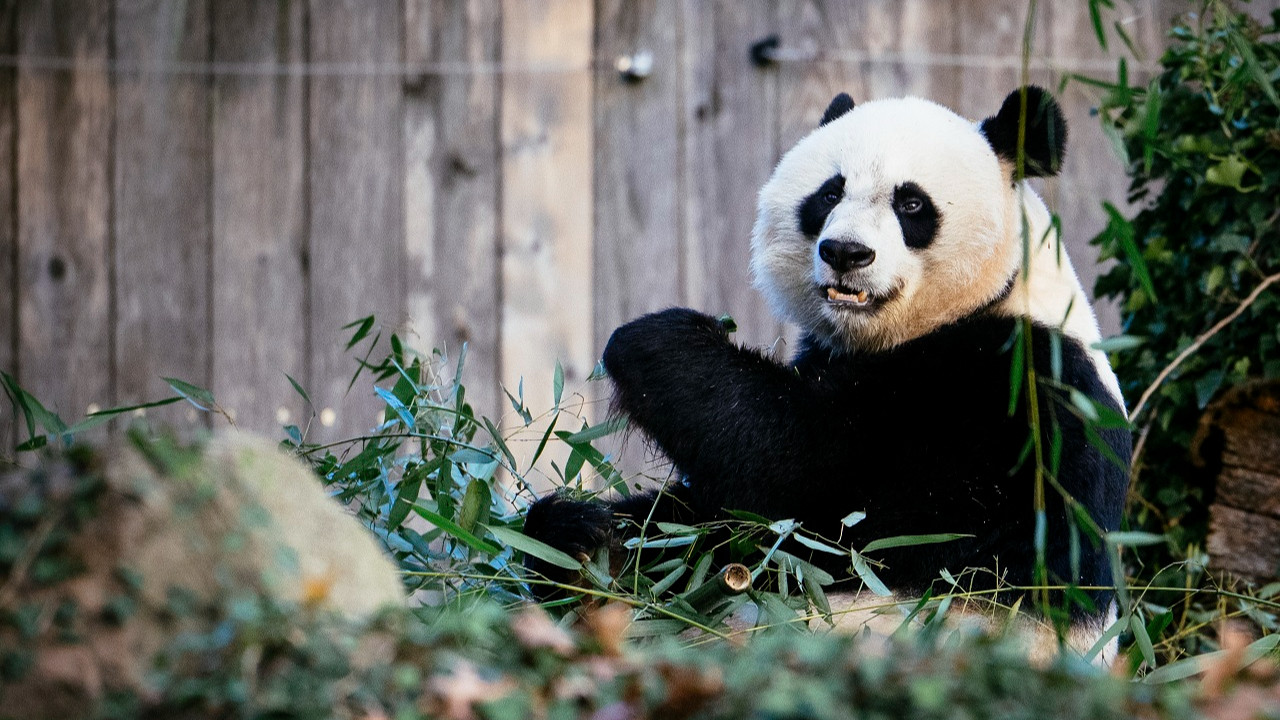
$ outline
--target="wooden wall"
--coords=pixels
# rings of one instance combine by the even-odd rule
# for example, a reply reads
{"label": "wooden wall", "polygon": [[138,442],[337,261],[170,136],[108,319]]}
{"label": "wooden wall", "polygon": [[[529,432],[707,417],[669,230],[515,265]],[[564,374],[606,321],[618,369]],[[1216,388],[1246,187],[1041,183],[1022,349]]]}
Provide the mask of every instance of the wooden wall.
{"label": "wooden wall", "polygon": [[[370,313],[423,348],[468,344],[470,397],[487,412],[504,412],[500,383],[513,389],[522,376],[531,408],[548,407],[553,366],[562,361],[570,387],[583,383],[612,327],[638,314],[676,303],[735,315],[744,341],[770,345],[786,334],[748,284],[747,253],[756,192],[781,151],[810,129],[837,90],[862,98],[911,93],[931,97],[975,118],[989,114],[1016,83],[1027,2],[1016,0],[279,0],[0,0],[0,366],[68,419],[90,408],[135,403],[169,394],[160,377],[175,376],[212,389],[240,426],[269,431],[303,418],[304,407],[283,375],[296,377],[336,422],[315,432],[322,440],[371,426],[377,406],[366,386],[343,395],[355,362],[343,349],[343,324]],[[1089,237],[1101,227],[1100,198],[1122,199],[1125,179],[1090,114],[1092,91],[1073,83],[1062,96],[1074,134],[1066,172],[1044,190],[1064,220],[1069,247],[1083,275],[1094,274]],[[1113,63],[1092,37],[1085,0],[1038,4],[1032,78],[1046,84],[1075,69],[1110,78]],[[1169,17],[1183,6],[1173,0],[1135,0],[1120,16],[1140,46],[1154,56]],[[612,68],[614,57],[640,51],[653,53],[652,76],[624,83]],[[781,38],[781,62],[762,69],[747,59],[750,44],[773,33]],[[186,409],[163,414],[176,423],[209,423]],[[0,408],[0,436],[14,436],[8,404]]]}

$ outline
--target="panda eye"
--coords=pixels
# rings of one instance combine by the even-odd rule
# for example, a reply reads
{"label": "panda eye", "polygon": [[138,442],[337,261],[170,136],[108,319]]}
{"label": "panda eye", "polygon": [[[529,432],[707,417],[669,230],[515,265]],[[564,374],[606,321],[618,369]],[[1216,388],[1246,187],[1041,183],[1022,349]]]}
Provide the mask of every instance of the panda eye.
{"label": "panda eye", "polygon": [[918,198],[912,197],[901,199],[898,204],[898,211],[904,214],[914,214],[920,211],[923,207],[923,201]]}
{"label": "panda eye", "polygon": [[823,195],[824,202],[829,205],[835,205],[840,201],[841,197],[840,193],[829,191]]}

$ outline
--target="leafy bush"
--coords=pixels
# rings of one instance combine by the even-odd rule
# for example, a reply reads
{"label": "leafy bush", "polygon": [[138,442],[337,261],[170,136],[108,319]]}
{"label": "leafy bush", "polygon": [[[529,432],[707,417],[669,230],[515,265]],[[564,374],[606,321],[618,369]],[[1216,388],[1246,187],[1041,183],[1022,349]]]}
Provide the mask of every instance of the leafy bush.
{"label": "leafy bush", "polygon": [[1131,219],[1109,205],[1110,224],[1094,241],[1116,265],[1096,282],[1097,294],[1121,300],[1124,331],[1139,346],[1112,356],[1132,409],[1141,455],[1135,459],[1133,522],[1169,535],[1177,554],[1190,552],[1204,539],[1207,504],[1211,501],[1207,478],[1190,467],[1187,451],[1201,412],[1220,390],[1252,377],[1280,378],[1280,297],[1270,285],[1280,272],[1280,99],[1275,88],[1280,78],[1280,10],[1266,26],[1220,0],[1204,0],[1198,13],[1185,14],[1171,31],[1172,43],[1160,60],[1162,71],[1144,87],[1130,87],[1124,63],[1103,104],[1104,123],[1127,161],[1132,181],[1130,199],[1143,205]]}

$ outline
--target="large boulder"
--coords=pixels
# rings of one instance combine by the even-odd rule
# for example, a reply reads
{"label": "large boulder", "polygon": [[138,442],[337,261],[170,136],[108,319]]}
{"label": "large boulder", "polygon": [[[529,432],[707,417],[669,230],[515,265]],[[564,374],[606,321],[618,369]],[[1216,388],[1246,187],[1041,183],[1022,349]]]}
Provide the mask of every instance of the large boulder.
{"label": "large boulder", "polygon": [[106,694],[119,691],[145,698],[156,655],[183,634],[207,633],[236,608],[261,604],[351,620],[363,619],[381,607],[404,605],[405,596],[397,569],[368,531],[329,497],[313,472],[269,441],[240,434],[225,434],[196,447],[132,434],[116,449],[99,453],[83,449],[44,459],[36,469],[15,471],[0,478],[0,708],[4,717],[28,718],[81,716]]}

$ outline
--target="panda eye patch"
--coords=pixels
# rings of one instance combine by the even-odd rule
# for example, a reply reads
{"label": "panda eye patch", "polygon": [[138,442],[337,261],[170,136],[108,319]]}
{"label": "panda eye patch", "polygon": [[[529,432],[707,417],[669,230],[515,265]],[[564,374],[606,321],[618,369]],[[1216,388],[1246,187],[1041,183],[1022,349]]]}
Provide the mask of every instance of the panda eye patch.
{"label": "panda eye patch", "polygon": [[796,210],[798,223],[801,232],[810,237],[816,237],[821,231],[828,217],[834,209],[844,198],[845,182],[843,175],[836,173],[802,199]]}
{"label": "panda eye patch", "polygon": [[906,182],[894,189],[891,205],[903,232],[904,243],[910,248],[919,250],[928,247],[935,237],[942,219],[930,197],[921,187],[911,182]]}

